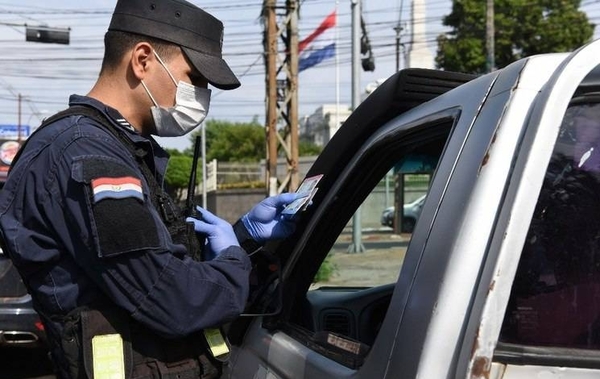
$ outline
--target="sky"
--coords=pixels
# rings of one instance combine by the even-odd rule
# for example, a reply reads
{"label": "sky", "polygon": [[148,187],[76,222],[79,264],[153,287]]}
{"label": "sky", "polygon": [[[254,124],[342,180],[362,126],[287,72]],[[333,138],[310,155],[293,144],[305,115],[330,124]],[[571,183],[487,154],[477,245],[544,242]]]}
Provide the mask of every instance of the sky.
{"label": "sky", "polygon": [[[0,48],[3,52],[0,56],[0,124],[17,124],[37,126],[43,118],[67,107],[69,94],[85,94],[91,89],[99,72],[103,51],[102,40],[116,2],[112,0],[54,0],[50,1],[28,0],[11,1],[0,0]],[[241,88],[231,91],[223,91],[213,88],[212,97],[208,119],[249,122],[255,118],[262,124],[265,120],[265,69],[263,58],[261,11],[263,0],[191,0],[196,4],[223,21],[225,28],[223,55],[242,83]],[[337,7],[338,11],[338,59],[330,59],[299,74],[299,117],[312,114],[321,104],[335,104],[339,87],[339,104],[351,106],[351,0],[300,0],[299,39],[304,38],[318,26],[323,19]],[[405,49],[410,45],[410,0],[362,0],[363,16],[375,59],[375,71],[369,72],[361,71],[360,78],[361,91],[371,83],[387,78],[396,71],[396,26],[401,25],[400,41]],[[437,35],[447,30],[442,26],[442,18],[451,11],[452,0],[426,0],[426,18],[414,21],[426,25],[426,44],[435,55]],[[25,41],[25,25],[70,28],[70,45],[47,44]],[[159,143],[165,147],[182,150],[191,147],[189,135],[175,138],[158,138]],[[591,22],[600,24],[600,0],[582,0],[582,10],[586,11]],[[277,5],[284,7],[285,0],[277,0]],[[596,29],[595,38],[600,38],[600,28]],[[405,64],[401,58],[400,68]]]}

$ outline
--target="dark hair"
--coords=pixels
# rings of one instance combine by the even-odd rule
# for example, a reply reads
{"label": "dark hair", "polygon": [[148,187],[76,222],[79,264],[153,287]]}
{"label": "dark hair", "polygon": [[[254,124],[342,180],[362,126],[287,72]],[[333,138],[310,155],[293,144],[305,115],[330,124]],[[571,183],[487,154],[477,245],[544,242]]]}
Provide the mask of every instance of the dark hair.
{"label": "dark hair", "polygon": [[141,42],[146,42],[150,43],[157,53],[163,60],[168,61],[180,48],[178,45],[159,39],[133,33],[117,31],[108,31],[104,37],[105,51],[100,74],[118,67],[124,55],[137,44]]}

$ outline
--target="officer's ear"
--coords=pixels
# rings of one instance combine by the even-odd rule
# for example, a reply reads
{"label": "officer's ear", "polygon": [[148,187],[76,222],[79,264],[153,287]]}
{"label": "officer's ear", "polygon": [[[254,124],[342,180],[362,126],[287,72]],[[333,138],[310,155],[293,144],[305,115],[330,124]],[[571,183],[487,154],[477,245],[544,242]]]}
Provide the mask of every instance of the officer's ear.
{"label": "officer's ear", "polygon": [[155,57],[153,53],[153,48],[149,43],[145,42],[140,42],[134,46],[131,52],[129,64],[131,68],[133,75],[139,80],[144,80],[148,73],[151,64],[149,63],[156,61]]}

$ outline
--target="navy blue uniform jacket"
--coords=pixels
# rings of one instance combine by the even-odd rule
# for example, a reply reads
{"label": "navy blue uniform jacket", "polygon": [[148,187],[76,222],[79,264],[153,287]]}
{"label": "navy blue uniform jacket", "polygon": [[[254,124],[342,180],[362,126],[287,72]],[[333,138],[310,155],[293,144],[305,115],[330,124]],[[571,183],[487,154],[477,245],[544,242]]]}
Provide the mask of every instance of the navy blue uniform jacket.
{"label": "navy blue uniform jacket", "polygon": [[[198,262],[191,259],[183,245],[174,244],[150,198],[149,186],[132,156],[123,143],[95,121],[81,116],[70,116],[42,128],[32,135],[0,194],[0,227],[6,249],[32,293],[34,304],[52,337],[56,338],[61,326],[50,321],[53,317],[65,315],[74,308],[88,304],[104,296],[127,311],[135,319],[167,338],[181,337],[204,328],[219,325],[234,318],[243,311],[249,289],[250,260],[242,248],[230,247],[212,261]],[[73,95],[69,104],[86,104],[101,110],[137,145],[154,154],[154,172],[158,183],[163,183],[168,155],[154,140],[140,136],[118,112],[91,98]]]}

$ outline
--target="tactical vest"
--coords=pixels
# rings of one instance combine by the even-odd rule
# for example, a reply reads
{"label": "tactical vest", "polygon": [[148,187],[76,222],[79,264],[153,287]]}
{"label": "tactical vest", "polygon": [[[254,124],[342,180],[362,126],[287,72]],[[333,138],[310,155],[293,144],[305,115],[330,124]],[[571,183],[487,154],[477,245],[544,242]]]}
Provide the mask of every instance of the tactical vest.
{"label": "tactical vest", "polygon": [[[121,308],[105,299],[96,303],[75,309],[66,316],[51,317],[53,321],[58,322],[62,325],[62,334],[58,340],[50,337],[50,342],[55,345],[53,351],[63,351],[63,357],[55,357],[60,377],[68,377],[72,379],[94,378],[94,365],[98,369],[100,363],[94,361],[94,349],[99,350],[101,346],[94,337],[114,338],[111,343],[121,344],[124,357],[122,371],[127,379],[163,378],[168,379],[208,379],[220,377],[221,371],[221,362],[212,356],[204,334],[199,332],[182,339],[169,339],[163,338],[136,321]],[[86,106],[72,106],[43,121],[41,128],[70,115],[80,115],[93,119],[123,143],[132,155],[149,186],[151,199],[168,229],[174,243],[184,244],[193,259],[200,260],[202,255],[199,241],[193,228],[193,224],[185,222],[185,215],[158,183],[149,167],[147,159],[154,159],[148,152],[136,146],[99,110]],[[20,158],[24,145],[13,159],[13,165]]]}

